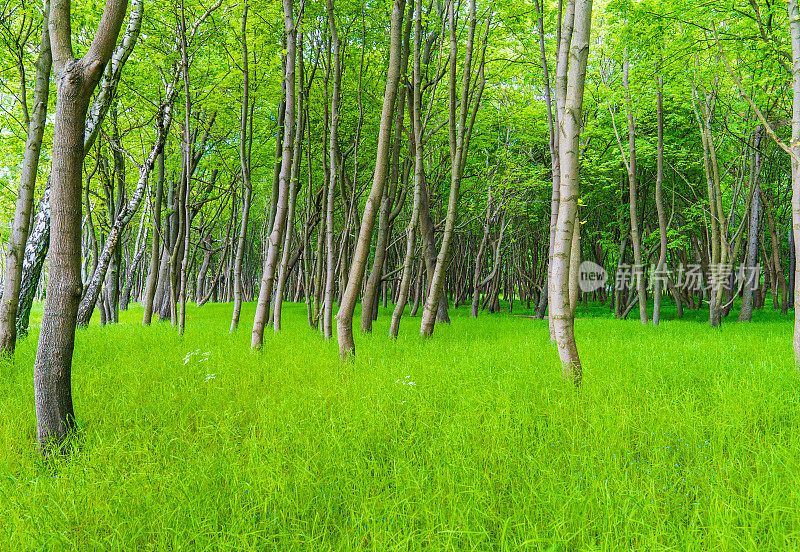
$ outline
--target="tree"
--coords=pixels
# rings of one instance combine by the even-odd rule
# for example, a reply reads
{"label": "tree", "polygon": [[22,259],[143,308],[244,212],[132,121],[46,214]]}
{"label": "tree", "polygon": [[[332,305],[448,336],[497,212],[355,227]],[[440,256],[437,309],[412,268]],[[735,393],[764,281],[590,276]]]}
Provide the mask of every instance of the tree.
{"label": "tree", "polygon": [[[48,21],[50,10],[49,0],[45,0],[41,39],[36,66],[36,80],[33,110],[28,122],[27,137],[14,218],[6,256],[6,268],[3,280],[3,292],[0,304],[0,353],[13,353],[16,344],[17,332],[16,322],[25,247],[28,238],[35,185],[45,126],[50,86],[50,75],[52,63]],[[22,100],[26,102],[23,91]]]}
{"label": "tree", "polygon": [[[394,0],[393,4],[391,20],[389,65],[379,130],[375,168],[372,186],[362,216],[360,228],[346,286],[341,300],[337,317],[337,334],[340,358],[345,359],[356,353],[352,326],[354,310],[363,279],[375,221],[382,198],[388,169],[390,138],[400,76],[401,62],[402,24],[406,0]],[[371,312],[366,314],[362,312],[362,316],[371,316]]]}
{"label": "tree", "polygon": [[264,328],[267,320],[278,259],[278,255],[286,225],[292,164],[295,126],[295,80],[297,29],[293,13],[293,0],[283,0],[285,30],[286,34],[286,59],[285,76],[286,104],[284,120],[283,153],[281,161],[279,194],[276,202],[277,208],[269,238],[267,255],[265,260],[251,338],[251,348],[260,349],[262,345]]}
{"label": "tree", "polygon": [[[792,48],[792,71],[791,69],[793,92],[792,112],[791,159],[792,203],[792,222],[795,252],[795,259],[800,255],[800,11],[797,0],[789,0],[788,5],[790,32]],[[800,371],[800,309],[795,308],[794,344],[795,366]],[[800,296],[800,279],[795,272],[795,297]]]}
{"label": "tree", "polygon": [[[550,310],[564,377],[573,381],[576,386],[580,385],[583,373],[574,334],[574,315],[570,309],[569,286],[569,274],[571,250],[577,212],[577,202],[579,190],[579,141],[582,118],[581,114],[589,49],[592,0],[570,0],[565,12],[570,13],[570,4],[574,4],[574,24],[572,32],[563,115],[559,119],[559,157],[561,165],[560,194],[559,207],[554,245],[552,275],[550,286]],[[569,23],[565,23],[562,33],[566,34]]]}
{"label": "tree", "polygon": [[80,272],[82,191],[82,167],[84,155],[83,133],[91,96],[102,75],[106,63],[110,60],[127,9],[127,0],[107,0],[92,43],[85,55],[79,59],[74,58],[71,35],[71,0],[52,0],[49,27],[57,89],[53,144],[51,183],[51,224],[53,229],[50,252],[50,273],[34,372],[34,380],[37,421],[37,439],[45,455],[58,448],[74,425],[74,415],[71,392],[71,370],[77,311],[82,289]]}

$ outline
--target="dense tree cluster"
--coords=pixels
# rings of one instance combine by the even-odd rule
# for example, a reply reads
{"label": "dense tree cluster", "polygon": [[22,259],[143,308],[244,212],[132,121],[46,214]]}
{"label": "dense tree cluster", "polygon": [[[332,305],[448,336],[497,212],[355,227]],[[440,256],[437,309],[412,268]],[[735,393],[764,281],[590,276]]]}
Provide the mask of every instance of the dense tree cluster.
{"label": "dense tree cluster", "polygon": [[[683,309],[708,309],[710,325],[724,324],[735,303],[742,323],[770,302],[784,313],[794,306],[796,233],[800,228],[800,145],[800,20],[796,0],[784,5],[755,0],[720,5],[698,2],[539,0],[502,3],[446,0],[329,0],[325,2],[244,0],[238,4],[193,0],[161,5],[138,0],[106,0],[104,10],[85,2],[9,0],[0,4],[0,170],[5,260],[0,322],[0,345],[7,355],[27,329],[33,299],[45,299],[35,376],[40,443],[63,440],[73,421],[70,370],[75,331],[99,311],[100,323],[114,323],[133,301],[142,303],[145,326],[157,316],[184,332],[186,303],[233,302],[231,328],[252,327],[251,347],[262,348],[265,331],[280,331],[283,301],[306,302],[308,323],[327,340],[336,335],[343,361],[355,353],[354,313],[361,302],[360,330],[370,332],[380,304],[394,304],[390,334],[396,338],[402,314],[421,315],[420,335],[429,337],[451,309],[470,304],[471,314],[520,306],[548,319],[567,377],[579,385],[582,369],[572,329],[578,303],[596,300],[622,319],[638,308],[642,324],[658,325],[665,300]],[[586,288],[580,261],[591,261],[608,274],[608,282]],[[242,302],[258,301],[254,322],[240,320]]]}

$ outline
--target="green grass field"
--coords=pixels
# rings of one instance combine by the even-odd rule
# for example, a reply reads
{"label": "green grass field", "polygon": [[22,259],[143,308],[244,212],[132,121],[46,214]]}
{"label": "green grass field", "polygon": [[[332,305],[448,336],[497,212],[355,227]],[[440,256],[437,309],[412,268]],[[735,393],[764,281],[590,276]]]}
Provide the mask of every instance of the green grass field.
{"label": "green grass field", "polygon": [[325,550],[758,551],[800,549],[800,379],[792,364],[791,321],[763,311],[752,324],[725,323],[721,329],[710,329],[701,312],[688,321],[664,320],[659,328],[642,327],[637,320],[613,321],[597,307],[575,323],[586,376],[579,392],[561,379],[557,355],[548,338],[547,323],[498,313],[472,320],[461,310],[428,341],[418,338],[419,318],[405,320],[399,341],[387,340],[388,315],[382,311],[372,336],[356,335],[357,359],[353,365],[340,365],[335,340],[327,343],[306,325],[304,305],[287,305],[281,335],[268,334],[263,352],[251,353],[248,340],[254,305],[244,310],[240,332],[228,334],[231,305],[211,305],[187,311],[187,333],[182,339],[168,323],[141,328],[139,308],[124,314],[122,324],[79,331],[72,373],[81,449],[50,469],[43,464],[36,449],[32,373],[37,331],[19,345],[16,362],[0,364],[0,550],[122,550],[126,551]]}

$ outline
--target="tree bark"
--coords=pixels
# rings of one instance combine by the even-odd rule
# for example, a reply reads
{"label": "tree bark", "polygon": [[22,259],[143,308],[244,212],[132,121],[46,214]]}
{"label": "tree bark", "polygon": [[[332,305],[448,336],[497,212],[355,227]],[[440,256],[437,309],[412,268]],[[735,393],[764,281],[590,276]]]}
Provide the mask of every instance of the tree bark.
{"label": "tree bark", "polygon": [[[341,299],[337,317],[337,334],[340,358],[344,360],[355,353],[352,325],[354,311],[364,275],[376,216],[382,197],[388,170],[390,139],[400,76],[401,61],[402,24],[406,0],[394,0],[391,19],[389,64],[379,131],[377,151],[373,182],[362,216],[361,223],[345,289]],[[371,316],[371,313],[362,313],[362,316]]]}
{"label": "tree bark", "polygon": [[[792,74],[793,96],[792,121],[792,134],[790,146],[793,153],[791,163],[792,187],[792,221],[795,251],[795,257],[800,256],[800,10],[798,10],[798,0],[788,0],[789,21],[792,49]],[[793,343],[795,355],[795,367],[800,371],[800,308],[795,308],[795,322]],[[800,296],[800,277],[795,272],[795,297]]]}
{"label": "tree bark", "polygon": [[153,237],[148,274],[142,301],[144,310],[142,325],[147,326],[151,324],[153,308],[153,303],[155,296],[159,273],[159,263],[161,252],[161,236],[162,232],[161,219],[161,214],[163,197],[164,179],[164,154],[163,147],[158,157],[158,179],[152,216]]}
{"label": "tree bark", "polygon": [[252,129],[252,121],[248,120],[249,108],[249,81],[247,31],[247,19],[249,2],[245,0],[243,11],[242,26],[242,58],[243,88],[241,118],[239,142],[239,152],[243,189],[241,210],[240,227],[237,242],[233,272],[234,296],[234,303],[230,331],[232,332],[237,328],[240,317],[242,301],[242,267],[250,210],[252,190],[249,148],[248,140],[248,124]]}
{"label": "tree bark", "polygon": [[[759,190],[760,186],[761,154],[761,126],[756,128],[753,147],[754,151],[751,164],[751,197],[747,247],[745,255],[745,268],[750,271],[758,263],[758,254],[760,227],[760,195]],[[754,291],[750,282],[745,281],[742,290],[742,298],[738,322],[750,322],[752,318]]]}
{"label": "tree bark", "polygon": [[51,222],[53,233],[50,255],[50,269],[37,354],[34,366],[34,381],[37,422],[37,440],[45,456],[60,448],[70,430],[75,426],[71,389],[71,371],[77,311],[82,289],[80,269],[82,192],[82,167],[84,156],[83,134],[91,96],[102,75],[103,68],[111,57],[127,7],[127,0],[107,0],[94,40],[83,58],[75,60],[72,47],[69,0],[53,0],[49,20],[51,43],[57,88],[56,110],[54,120],[51,184]]}
{"label": "tree bark", "polygon": [[280,182],[275,219],[269,236],[267,256],[264,262],[263,271],[251,338],[251,348],[258,349],[262,347],[264,327],[268,318],[279,251],[286,225],[289,190],[293,155],[295,116],[295,79],[297,29],[293,13],[293,0],[283,0],[284,21],[287,47],[285,77],[286,112],[284,122],[283,151],[280,175]]}
{"label": "tree bark", "polygon": [[663,203],[663,187],[664,173],[663,166],[664,162],[663,115],[663,76],[659,75],[657,79],[657,133],[658,137],[657,150],[657,169],[655,199],[658,217],[660,241],[659,255],[653,287],[654,298],[653,317],[653,326],[659,326],[661,313],[662,289],[663,278],[666,274],[667,238],[667,228],[666,215]]}
{"label": "tree bark", "polygon": [[574,24],[563,113],[559,123],[559,154],[561,166],[560,199],[553,256],[552,275],[550,287],[550,310],[564,377],[573,381],[577,387],[582,379],[582,369],[574,334],[574,318],[571,314],[569,298],[569,273],[572,237],[574,231],[579,191],[579,145],[581,118],[591,22],[592,0],[575,0],[574,13]]}
{"label": "tree bark", "polygon": [[13,354],[17,336],[17,327],[16,323],[24,255],[30,228],[31,214],[40,154],[46,119],[50,85],[49,81],[52,63],[48,22],[50,7],[50,0],[45,0],[41,40],[36,65],[37,69],[36,73],[33,110],[28,123],[27,138],[20,177],[20,182],[13,221],[6,254],[6,267],[3,279],[2,301],[0,303],[0,354]]}

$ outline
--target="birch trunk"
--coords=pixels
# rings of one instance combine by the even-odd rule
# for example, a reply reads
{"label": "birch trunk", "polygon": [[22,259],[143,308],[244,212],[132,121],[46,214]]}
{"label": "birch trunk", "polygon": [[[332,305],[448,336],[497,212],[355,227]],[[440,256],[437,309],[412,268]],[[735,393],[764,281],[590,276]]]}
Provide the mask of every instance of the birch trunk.
{"label": "birch trunk", "polygon": [[563,114],[559,122],[559,154],[561,166],[560,199],[553,256],[552,275],[550,286],[550,310],[564,377],[573,381],[576,386],[580,385],[583,373],[574,334],[574,318],[571,314],[569,296],[569,272],[572,240],[577,212],[577,201],[579,193],[579,145],[581,118],[591,22],[592,0],[576,0],[574,8],[574,27],[572,39]]}
{"label": "birch trunk", "polygon": [[342,71],[340,59],[340,45],[334,12],[334,0],[328,0],[326,6],[331,37],[331,43],[330,50],[333,56],[334,83],[331,104],[329,136],[329,150],[328,185],[326,201],[325,238],[325,280],[322,317],[323,321],[322,330],[325,340],[332,338],[335,263],[334,238],[334,205],[339,171],[338,152],[338,138],[339,106]]}
{"label": "birch trunk", "polygon": [[[795,254],[796,258],[800,257],[800,10],[798,10],[798,0],[788,0],[789,21],[792,49],[792,73],[793,97],[791,150],[793,154],[791,164],[792,186],[792,222],[794,238]],[[795,355],[795,367],[800,371],[800,308],[795,308],[795,322],[793,343]],[[795,271],[795,297],[800,297],[800,278]]]}

